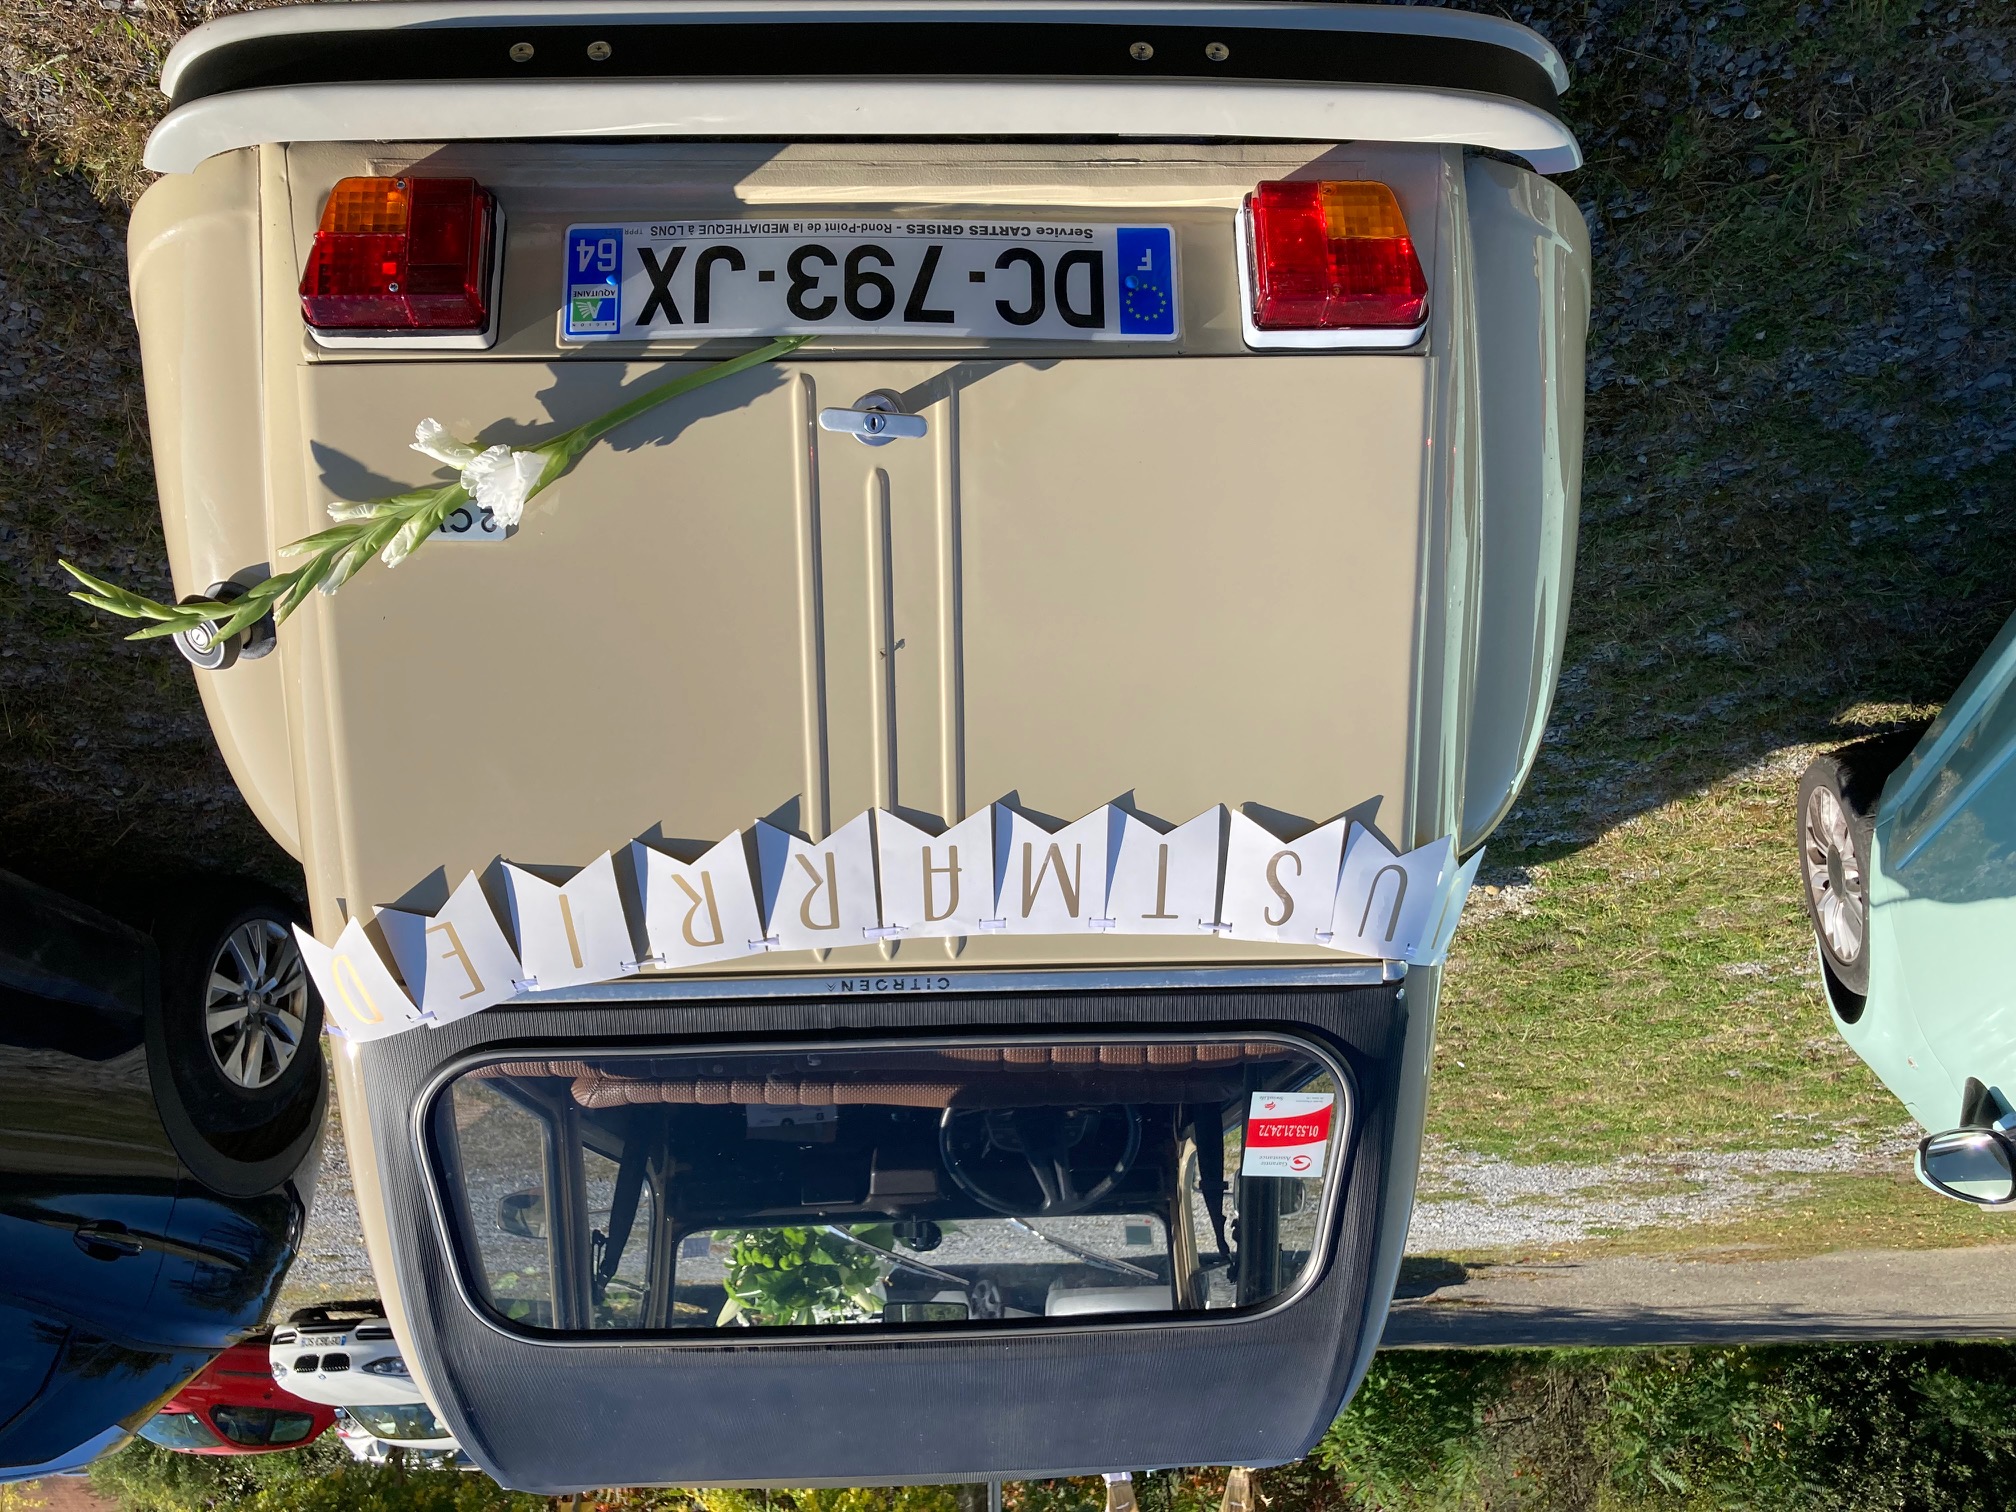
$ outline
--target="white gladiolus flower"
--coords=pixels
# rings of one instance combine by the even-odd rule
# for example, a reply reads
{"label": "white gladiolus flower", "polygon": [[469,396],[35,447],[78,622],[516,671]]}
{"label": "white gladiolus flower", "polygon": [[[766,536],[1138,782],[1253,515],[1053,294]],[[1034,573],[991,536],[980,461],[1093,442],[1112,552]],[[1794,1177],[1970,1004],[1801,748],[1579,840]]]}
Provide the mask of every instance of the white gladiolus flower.
{"label": "white gladiolus flower", "polygon": [[464,470],[479,454],[479,449],[452,436],[437,420],[427,418],[418,423],[411,448],[445,465]]}
{"label": "white gladiolus flower", "polygon": [[539,451],[514,451],[504,445],[489,449],[473,460],[463,471],[462,481],[478,505],[489,510],[500,527],[508,528],[519,522],[527,502],[545,469],[548,458]]}

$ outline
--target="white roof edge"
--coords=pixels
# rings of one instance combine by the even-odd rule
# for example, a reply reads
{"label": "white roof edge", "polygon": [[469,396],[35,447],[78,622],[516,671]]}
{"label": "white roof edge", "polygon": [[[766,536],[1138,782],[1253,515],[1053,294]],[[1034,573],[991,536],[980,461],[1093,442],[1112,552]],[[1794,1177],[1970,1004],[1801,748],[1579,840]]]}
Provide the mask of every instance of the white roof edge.
{"label": "white roof edge", "polygon": [[1418,142],[1494,148],[1523,156],[1544,174],[1580,167],[1580,148],[1564,124],[1538,108],[1495,96],[1448,90],[1384,86],[1188,80],[1068,83],[1045,80],[707,80],[667,81],[471,81],[446,84],[326,84],[241,91],[206,97],[170,112],[148,139],[145,166],[161,173],[189,172],[215,154],[265,143],[653,136],[743,136],[774,139],[868,136],[942,137],[952,121],[962,136],[1039,137],[1066,133],[1141,138],[1214,136],[1279,140]]}
{"label": "white roof edge", "polygon": [[750,15],[778,25],[797,17],[865,21],[879,16],[970,21],[1070,20],[1083,24],[1263,25],[1291,29],[1380,32],[1467,39],[1495,44],[1528,56],[1547,72],[1558,94],[1569,89],[1566,61],[1551,43],[1527,27],[1505,19],[1435,6],[1328,4],[1315,0],[1250,0],[1229,4],[1207,0],[1089,4],[1079,0],[820,0],[546,0],[377,0],[373,3],[297,5],[214,18],[180,38],[164,63],[160,88],[171,97],[185,67],[204,52],[249,38],[314,32],[472,26],[499,23],[584,25],[600,20],[633,24],[643,20],[704,21]]}

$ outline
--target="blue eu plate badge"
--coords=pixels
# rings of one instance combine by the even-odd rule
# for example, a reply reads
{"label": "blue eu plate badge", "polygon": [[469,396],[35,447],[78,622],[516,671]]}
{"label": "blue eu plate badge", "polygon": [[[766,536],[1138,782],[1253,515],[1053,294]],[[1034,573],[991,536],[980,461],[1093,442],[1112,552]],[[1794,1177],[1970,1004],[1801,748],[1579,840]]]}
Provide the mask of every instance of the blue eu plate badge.
{"label": "blue eu plate badge", "polygon": [[563,333],[569,337],[613,334],[621,328],[621,282],[624,235],[621,227],[569,227]]}
{"label": "blue eu plate badge", "polygon": [[1120,227],[1117,233],[1120,333],[1124,336],[1172,336],[1176,332],[1175,278],[1172,230],[1167,227]]}

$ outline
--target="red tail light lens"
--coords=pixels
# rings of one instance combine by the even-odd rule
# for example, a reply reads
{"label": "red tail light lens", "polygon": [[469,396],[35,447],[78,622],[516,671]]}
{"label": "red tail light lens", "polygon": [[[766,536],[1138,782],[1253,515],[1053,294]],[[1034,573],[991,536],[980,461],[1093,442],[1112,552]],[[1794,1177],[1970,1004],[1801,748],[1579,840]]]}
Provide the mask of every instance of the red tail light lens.
{"label": "red tail light lens", "polygon": [[482,331],[488,324],[488,295],[496,210],[493,196],[471,179],[377,178],[354,177],[339,181],[326,204],[300,288],[305,321],[318,330]]}
{"label": "red tail light lens", "polygon": [[1261,183],[1247,199],[1254,325],[1262,331],[1418,327],[1426,320],[1427,284],[1402,213],[1390,188],[1377,182],[1275,182]]}

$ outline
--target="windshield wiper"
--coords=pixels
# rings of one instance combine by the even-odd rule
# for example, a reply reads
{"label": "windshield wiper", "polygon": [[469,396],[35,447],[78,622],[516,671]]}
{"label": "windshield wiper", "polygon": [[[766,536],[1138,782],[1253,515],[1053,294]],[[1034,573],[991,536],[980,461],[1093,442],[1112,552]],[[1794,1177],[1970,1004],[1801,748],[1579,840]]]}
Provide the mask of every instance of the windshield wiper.
{"label": "windshield wiper", "polygon": [[1094,1265],[1161,1283],[1163,1278],[1151,1270],[1129,1262],[1105,1256],[1064,1239],[1045,1233],[1018,1217],[1009,1217],[1009,1225]]}
{"label": "windshield wiper", "polygon": [[836,1225],[824,1225],[825,1231],[851,1244],[870,1251],[900,1266],[958,1287],[963,1291],[970,1290],[971,1280],[947,1271],[941,1270],[882,1247],[859,1237]]}

